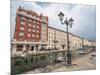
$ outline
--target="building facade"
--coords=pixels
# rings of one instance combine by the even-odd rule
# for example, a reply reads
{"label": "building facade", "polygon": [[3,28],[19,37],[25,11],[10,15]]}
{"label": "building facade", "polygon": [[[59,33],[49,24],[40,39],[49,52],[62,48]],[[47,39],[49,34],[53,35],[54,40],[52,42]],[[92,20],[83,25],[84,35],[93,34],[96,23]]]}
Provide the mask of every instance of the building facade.
{"label": "building facade", "polygon": [[[48,27],[48,47],[53,48],[55,47],[55,44],[57,48],[60,49],[67,49],[67,39],[66,35],[67,37],[67,32],[65,31],[60,30],[52,27]],[[80,37],[72,34],[73,33],[69,33],[69,42],[70,48],[71,50],[75,50],[79,48],[82,48],[82,41]]]}
{"label": "building facade", "polygon": [[63,30],[59,30],[57,29],[52,27],[48,27],[48,46],[51,50],[53,47],[53,50],[56,46],[57,49],[65,49],[65,48],[67,44],[66,32],[62,31]]}
{"label": "building facade", "polygon": [[67,34],[69,34],[69,42],[70,50],[73,51],[77,50],[81,48],[83,48],[83,46],[95,46],[95,41],[91,41],[84,38],[82,38],[71,33],[66,33],[68,32],[59,29],[48,26],[48,17],[41,14],[40,15],[33,11],[24,9],[25,8],[20,7],[17,9],[16,16],[16,23],[15,27],[14,38],[12,42],[11,41],[12,46],[11,44],[12,48],[11,46],[12,53],[22,52],[27,51],[36,51],[34,52],[38,51],[50,49],[57,50],[66,50],[67,48]]}
{"label": "building facade", "polygon": [[[55,46],[59,49],[67,49],[67,39],[66,35],[67,37],[67,32],[59,29],[54,28],[49,26],[48,29],[48,47],[52,48],[50,49],[55,48]],[[91,46],[95,46],[95,41],[88,40],[79,36],[75,35],[71,33],[69,33],[69,41],[70,49],[72,50],[76,50],[82,48],[84,46],[89,46],[87,47]]]}
{"label": "building facade", "polygon": [[43,16],[41,13],[40,15],[33,11],[24,9],[25,8],[20,7],[17,9],[16,16],[16,20],[15,18],[16,22],[14,36],[14,40],[12,42],[13,47],[12,45],[12,47],[15,52],[18,51],[33,50],[37,50],[42,46],[43,46],[47,45],[48,35],[48,18],[47,16]]}

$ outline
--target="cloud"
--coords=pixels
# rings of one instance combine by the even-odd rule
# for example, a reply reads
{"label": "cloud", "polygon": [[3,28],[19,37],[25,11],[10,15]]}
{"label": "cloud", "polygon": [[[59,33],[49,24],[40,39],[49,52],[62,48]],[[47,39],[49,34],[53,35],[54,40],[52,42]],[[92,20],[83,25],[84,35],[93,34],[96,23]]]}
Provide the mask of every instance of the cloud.
{"label": "cloud", "polygon": [[95,11],[96,7],[92,5],[78,5],[72,4],[74,5],[70,4],[65,5],[67,4],[55,4],[53,3],[47,7],[46,7],[41,11],[44,11],[44,14],[47,15],[48,15],[49,19],[49,25],[56,28],[61,29],[65,31],[65,29],[66,31],[65,26],[62,25],[59,20],[57,15],[59,15],[57,14],[61,11],[66,15],[64,16],[71,17],[74,19],[73,27],[70,29],[70,33],[71,32],[75,34],[88,39],[95,40],[96,38],[96,17],[95,19],[96,15]]}
{"label": "cloud", "polygon": [[95,26],[96,22],[96,15],[95,11],[96,7],[92,5],[84,5],[68,4],[53,3],[39,2],[30,2],[16,1],[12,1],[11,6],[11,34],[12,32],[11,36],[12,38],[14,30],[15,22],[16,11],[19,6],[21,6],[27,9],[33,10],[37,12],[38,14],[42,13],[44,15],[48,16],[49,20],[49,26],[50,26],[66,31],[65,26],[66,25],[62,25],[59,20],[58,16],[57,16],[60,11],[62,11],[65,15],[66,16],[69,18],[72,17],[74,20],[73,27],[69,29],[69,31],[75,34],[85,38],[94,40],[96,39],[95,34],[96,36],[96,24]]}
{"label": "cloud", "polygon": [[73,33],[74,33],[81,36],[86,38],[89,39],[95,40],[96,38],[97,37],[91,35],[96,35],[96,15],[95,11],[96,7],[91,5],[77,5],[72,9],[71,13],[72,12],[71,14],[75,21],[74,22],[73,28],[71,29]]}

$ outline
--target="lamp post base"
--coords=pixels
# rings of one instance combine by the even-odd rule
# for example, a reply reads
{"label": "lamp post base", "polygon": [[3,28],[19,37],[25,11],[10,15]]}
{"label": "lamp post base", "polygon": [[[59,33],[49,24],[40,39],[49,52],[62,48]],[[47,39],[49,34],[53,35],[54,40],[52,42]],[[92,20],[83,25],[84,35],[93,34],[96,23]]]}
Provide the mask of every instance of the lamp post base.
{"label": "lamp post base", "polygon": [[72,52],[68,51],[67,56],[67,65],[70,66],[72,62],[71,59],[71,53]]}

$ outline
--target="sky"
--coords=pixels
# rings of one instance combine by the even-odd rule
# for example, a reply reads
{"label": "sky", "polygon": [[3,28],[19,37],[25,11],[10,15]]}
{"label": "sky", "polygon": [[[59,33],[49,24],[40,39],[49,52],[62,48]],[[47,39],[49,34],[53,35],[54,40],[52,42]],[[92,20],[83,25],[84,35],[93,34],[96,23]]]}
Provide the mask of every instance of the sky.
{"label": "sky", "polygon": [[89,39],[90,40],[94,40],[95,42],[96,38],[96,6],[94,5],[87,5],[79,4],[81,5],[77,4],[72,4],[62,3],[64,4],[58,3],[54,3],[40,2],[36,2],[32,1],[34,2],[30,1],[31,2],[26,1],[12,0],[11,3],[11,39],[13,39],[14,32],[15,28],[15,23],[16,11],[19,6],[24,7],[26,9],[32,10],[37,12],[38,14],[42,14],[41,13],[45,16],[48,16],[49,21],[48,24],[49,26],[62,30],[66,31],[65,25],[62,25],[58,17],[59,12],[63,12],[65,14],[64,19],[66,18],[70,19],[68,18],[73,18],[74,20],[72,28],[69,27],[69,32],[73,33],[74,34],[83,38]]}

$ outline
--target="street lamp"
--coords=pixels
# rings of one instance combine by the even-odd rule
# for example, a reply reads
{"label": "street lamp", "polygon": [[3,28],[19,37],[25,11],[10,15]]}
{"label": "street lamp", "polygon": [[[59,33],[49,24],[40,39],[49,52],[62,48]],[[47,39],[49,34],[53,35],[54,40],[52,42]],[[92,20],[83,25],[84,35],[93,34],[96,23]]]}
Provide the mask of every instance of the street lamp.
{"label": "street lamp", "polygon": [[50,48],[49,49],[49,64],[52,64],[52,52]]}
{"label": "street lamp", "polygon": [[82,38],[82,50],[84,47],[84,38]]}
{"label": "street lamp", "polygon": [[66,24],[67,36],[67,50],[68,48],[67,53],[67,63],[69,67],[71,64],[71,53],[69,47],[70,49],[69,44],[69,37],[68,30],[68,26],[71,28],[74,20],[71,18],[69,20],[66,18],[63,23],[64,14],[61,12],[58,14],[59,19],[61,22],[61,24]]}

